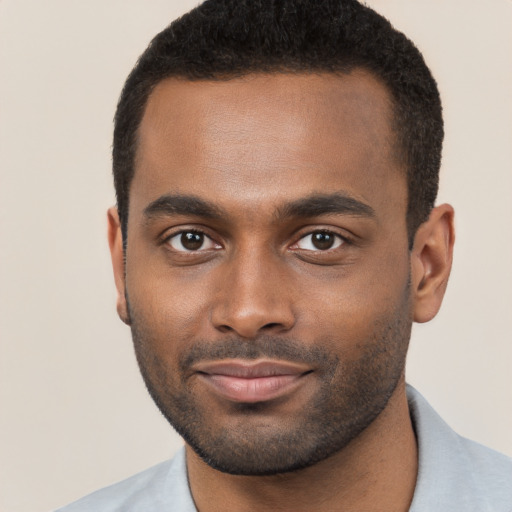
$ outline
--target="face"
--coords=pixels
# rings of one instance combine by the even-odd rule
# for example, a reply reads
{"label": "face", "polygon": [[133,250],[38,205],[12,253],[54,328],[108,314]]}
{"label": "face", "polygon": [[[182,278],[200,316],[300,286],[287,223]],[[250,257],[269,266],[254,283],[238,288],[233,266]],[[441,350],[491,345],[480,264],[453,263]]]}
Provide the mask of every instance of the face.
{"label": "face", "polygon": [[398,383],[402,380],[411,323],[409,255],[406,227],[407,190],[404,170],[397,161],[391,125],[391,104],[385,88],[367,72],[355,71],[348,75],[256,75],[221,82],[165,80],[152,93],[140,128],[136,170],[131,188],[124,288],[120,309],[131,325],[137,358],[149,391],[164,415],[195,451],[212,467],[235,474],[273,474],[302,468],[335,454],[366,429],[385,408]]}

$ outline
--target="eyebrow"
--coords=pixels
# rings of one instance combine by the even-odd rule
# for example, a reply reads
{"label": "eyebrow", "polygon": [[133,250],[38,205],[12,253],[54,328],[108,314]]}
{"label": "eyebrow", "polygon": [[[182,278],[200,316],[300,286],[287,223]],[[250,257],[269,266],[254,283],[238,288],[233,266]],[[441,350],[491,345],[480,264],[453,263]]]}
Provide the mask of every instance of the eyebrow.
{"label": "eyebrow", "polygon": [[375,211],[371,206],[360,201],[344,193],[339,192],[331,194],[314,194],[310,196],[293,201],[278,209],[277,214],[277,218],[296,217],[314,217],[329,214],[341,214],[359,217],[374,218],[376,217]]}
{"label": "eyebrow", "polygon": [[[316,194],[290,202],[278,208],[275,215],[277,219],[295,217],[309,218],[329,214],[341,214],[359,217],[375,218],[376,214],[372,207],[344,193],[339,192],[331,194]],[[152,202],[142,211],[147,221],[159,216],[186,215],[217,220],[228,216],[225,210],[210,202],[193,195],[171,194],[165,194]]]}
{"label": "eyebrow", "polygon": [[218,219],[225,216],[225,212],[217,206],[194,195],[171,194],[160,197],[148,205],[143,211],[144,217],[149,220],[155,217],[177,215],[188,215],[211,219]]}

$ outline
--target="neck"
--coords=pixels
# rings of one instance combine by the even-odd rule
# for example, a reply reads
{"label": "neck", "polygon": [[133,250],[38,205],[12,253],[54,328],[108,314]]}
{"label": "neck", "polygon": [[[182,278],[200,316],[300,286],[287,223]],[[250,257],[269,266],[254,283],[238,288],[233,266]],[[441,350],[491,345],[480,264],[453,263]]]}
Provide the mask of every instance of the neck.
{"label": "neck", "polygon": [[237,476],[220,472],[207,465],[187,446],[187,463],[190,486],[193,498],[199,512],[293,511],[297,512],[314,510],[318,512],[349,510],[353,512],[388,512],[407,511],[412,500],[417,474],[417,447],[405,393],[405,384],[402,380],[383,411],[370,426],[341,451],[321,462],[300,471],[272,476]]}

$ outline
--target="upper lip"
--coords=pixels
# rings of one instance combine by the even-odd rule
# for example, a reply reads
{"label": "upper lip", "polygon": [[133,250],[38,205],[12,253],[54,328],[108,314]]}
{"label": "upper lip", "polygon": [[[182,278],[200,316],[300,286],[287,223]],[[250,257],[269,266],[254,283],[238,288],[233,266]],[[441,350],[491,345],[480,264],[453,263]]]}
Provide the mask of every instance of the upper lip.
{"label": "upper lip", "polygon": [[194,368],[195,372],[211,375],[221,375],[239,378],[244,378],[248,379],[287,375],[300,375],[312,371],[311,368],[301,364],[284,361],[261,360],[257,361],[237,360],[223,360],[221,361],[207,361],[196,364]]}

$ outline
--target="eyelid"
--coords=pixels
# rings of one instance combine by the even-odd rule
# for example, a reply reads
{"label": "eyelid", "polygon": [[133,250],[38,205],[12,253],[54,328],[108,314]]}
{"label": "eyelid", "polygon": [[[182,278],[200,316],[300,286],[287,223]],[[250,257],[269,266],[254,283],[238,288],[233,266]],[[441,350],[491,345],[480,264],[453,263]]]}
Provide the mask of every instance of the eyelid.
{"label": "eyelid", "polygon": [[[337,230],[333,228],[321,227],[308,227],[307,230],[302,229],[300,233],[296,235],[295,239],[296,241],[289,247],[294,250],[324,253],[335,250],[345,245],[352,245],[354,242],[353,238],[347,233],[341,233]],[[328,249],[305,249],[298,247],[299,242],[304,239],[317,233],[323,233],[331,235],[340,241],[336,246]]]}
{"label": "eyelid", "polygon": [[[169,246],[174,252],[185,254],[196,254],[212,250],[216,250],[222,248],[222,245],[219,243],[203,229],[195,227],[188,228],[182,226],[166,232],[161,238],[161,243]],[[214,247],[203,248],[195,250],[179,249],[175,247],[170,243],[172,239],[177,238],[185,233],[193,233],[201,235],[204,237],[205,241],[209,241]]]}
{"label": "eyelid", "polygon": [[[218,241],[219,237],[211,234],[209,229],[202,226],[192,225],[188,226],[184,225],[168,228],[159,238],[159,244],[168,245],[173,252],[184,254],[196,254],[224,248],[224,244]],[[344,230],[340,234],[340,230],[334,227],[312,226],[307,226],[297,230],[294,237],[295,241],[289,246],[289,249],[313,253],[328,253],[333,252],[343,246],[357,244],[357,236],[349,234]],[[182,250],[171,247],[170,240],[184,233],[197,233],[204,236],[213,246],[205,249],[189,250],[183,248]],[[333,236],[340,242],[335,245],[337,246],[326,249],[307,249],[298,247],[299,242],[304,239],[316,233],[325,233]]]}
{"label": "eyelid", "polygon": [[314,247],[312,239],[309,244],[311,246],[310,248],[302,247],[297,247],[299,250],[325,252],[337,249],[337,248],[346,243],[345,239],[339,235],[335,233],[331,233],[324,231],[317,231],[304,235],[294,244],[298,246],[301,241],[305,241],[309,237],[313,237],[317,233],[322,233],[331,235],[334,239],[333,246],[329,247],[325,249]]}

